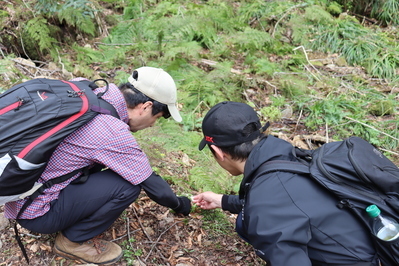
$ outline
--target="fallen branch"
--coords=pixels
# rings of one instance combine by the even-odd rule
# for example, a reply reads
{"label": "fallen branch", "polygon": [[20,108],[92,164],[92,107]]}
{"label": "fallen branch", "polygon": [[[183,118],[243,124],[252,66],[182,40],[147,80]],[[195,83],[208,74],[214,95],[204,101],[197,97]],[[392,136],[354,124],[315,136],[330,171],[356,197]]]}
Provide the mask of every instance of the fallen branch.
{"label": "fallen branch", "polygon": [[369,125],[354,119],[346,116],[343,116],[347,119],[360,124],[376,131],[393,139],[397,141],[399,141],[399,139],[386,133],[375,128]]}
{"label": "fallen branch", "polygon": [[386,149],[380,148],[379,149],[379,150],[389,153],[390,153],[396,156],[399,156],[399,153],[394,152]]}
{"label": "fallen branch", "polygon": [[283,18],[284,18],[288,15],[291,10],[301,7],[304,7],[308,5],[307,3],[304,3],[300,4],[290,7],[276,23],[273,29],[273,31],[271,35],[274,39],[274,36],[277,26]]}
{"label": "fallen branch", "polygon": [[[147,261],[148,258],[152,252],[152,251],[154,248],[155,247],[160,255],[165,261],[166,265],[170,265],[167,260],[163,255],[161,251],[157,248],[155,243],[154,245],[152,245],[150,250],[145,259],[143,260],[146,261]],[[142,224],[140,219],[137,214],[136,210],[133,205],[133,208],[132,208],[138,221],[141,228],[144,233],[151,242],[153,241],[146,231],[143,225]],[[160,237],[164,234],[162,233],[158,238],[156,242],[158,242]],[[168,227],[168,229],[166,231],[170,229]]]}
{"label": "fallen branch", "polygon": [[95,42],[95,44],[103,45],[108,46],[130,46],[135,45],[135,43],[131,43],[117,44],[109,44],[101,42]]}
{"label": "fallen branch", "polygon": [[174,226],[180,222],[182,221],[177,221],[179,222],[176,222],[172,225],[169,227],[159,235],[156,241],[154,242],[153,243],[149,252],[144,260],[144,261],[148,261],[147,260],[151,253],[154,247],[158,244],[159,244],[159,241],[164,234]]}
{"label": "fallen branch", "polygon": [[[295,51],[299,49],[302,49],[305,55],[305,57],[308,63],[317,73],[321,74],[319,70],[316,68],[315,68],[313,64],[309,61],[307,53],[304,47],[303,46],[299,46],[293,49],[293,51]],[[310,73],[319,81],[321,80],[316,76],[308,69],[306,65],[305,66],[305,67],[309,72]]]}

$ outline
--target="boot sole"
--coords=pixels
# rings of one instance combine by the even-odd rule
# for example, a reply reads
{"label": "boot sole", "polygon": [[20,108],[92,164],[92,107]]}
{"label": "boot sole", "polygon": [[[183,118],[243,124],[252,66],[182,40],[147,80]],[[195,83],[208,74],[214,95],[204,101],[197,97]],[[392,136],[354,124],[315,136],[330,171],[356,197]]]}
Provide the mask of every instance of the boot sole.
{"label": "boot sole", "polygon": [[88,261],[75,255],[68,253],[65,252],[59,249],[58,248],[56,245],[54,245],[53,252],[62,257],[73,260],[78,261],[81,263],[90,263],[100,265],[110,265],[120,260],[123,254],[123,252],[116,258],[105,262],[99,263]]}

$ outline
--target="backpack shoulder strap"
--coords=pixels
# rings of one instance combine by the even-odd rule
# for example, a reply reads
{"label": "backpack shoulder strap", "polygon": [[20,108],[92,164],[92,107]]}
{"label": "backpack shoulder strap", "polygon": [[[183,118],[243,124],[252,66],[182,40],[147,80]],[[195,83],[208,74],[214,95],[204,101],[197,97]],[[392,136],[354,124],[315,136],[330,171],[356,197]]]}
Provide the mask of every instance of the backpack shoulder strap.
{"label": "backpack shoulder strap", "polygon": [[98,101],[99,105],[97,106],[91,106],[91,110],[102,114],[106,114],[111,115],[119,119],[120,119],[120,117],[113,105],[112,105],[103,99],[99,97]]}
{"label": "backpack shoulder strap", "polygon": [[105,82],[106,86],[106,87],[105,91],[97,94],[98,101],[98,105],[93,105],[91,106],[91,110],[102,114],[108,114],[120,119],[119,115],[113,105],[112,105],[103,99],[102,96],[108,91],[109,87],[109,83],[104,79],[97,79],[93,81],[87,80],[82,80],[78,82],[84,84],[94,90],[98,88],[98,86],[96,83],[97,81],[101,81]]}
{"label": "backpack shoulder strap", "polygon": [[243,199],[247,193],[253,182],[259,177],[266,174],[279,171],[289,172],[299,174],[310,174],[310,170],[308,165],[304,163],[292,161],[282,160],[274,160],[272,161],[268,161],[260,165],[256,171],[252,174],[250,178],[241,183],[239,193],[240,199]]}
{"label": "backpack shoulder strap", "polygon": [[257,176],[273,172],[281,171],[294,173],[299,174],[310,174],[310,171],[309,166],[304,164],[304,163],[292,161],[280,160],[274,160],[272,161],[268,161],[263,164],[260,166],[258,171]]}

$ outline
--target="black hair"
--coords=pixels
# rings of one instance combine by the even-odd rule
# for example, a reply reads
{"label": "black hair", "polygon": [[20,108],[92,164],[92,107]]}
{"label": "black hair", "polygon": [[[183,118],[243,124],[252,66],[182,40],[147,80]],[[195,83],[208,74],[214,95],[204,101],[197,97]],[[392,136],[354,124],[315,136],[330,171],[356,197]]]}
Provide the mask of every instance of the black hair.
{"label": "black hair", "polygon": [[[268,137],[263,133],[261,133],[256,139],[249,141],[233,146],[226,147],[222,147],[218,146],[223,152],[230,155],[233,160],[239,160],[243,161],[246,160],[254,147],[257,144],[263,139]],[[243,129],[242,133],[243,135],[248,136],[252,133],[259,130],[259,124],[255,123],[251,123],[247,125]],[[215,156],[215,151],[211,148],[209,144],[207,145]]]}
{"label": "black hair", "polygon": [[135,108],[138,104],[143,103],[149,101],[153,103],[152,111],[152,115],[154,116],[159,113],[163,111],[163,117],[166,119],[170,117],[171,116],[168,108],[166,104],[161,103],[147,96],[138,90],[130,83],[124,83],[118,86],[123,95],[127,104],[128,108]]}

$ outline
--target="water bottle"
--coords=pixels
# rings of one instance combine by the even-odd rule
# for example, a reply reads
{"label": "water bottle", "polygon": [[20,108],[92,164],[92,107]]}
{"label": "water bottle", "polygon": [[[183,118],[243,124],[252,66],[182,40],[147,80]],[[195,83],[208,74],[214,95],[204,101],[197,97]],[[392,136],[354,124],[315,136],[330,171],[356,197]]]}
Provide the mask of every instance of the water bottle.
{"label": "water bottle", "polygon": [[375,205],[371,205],[366,208],[366,212],[367,212],[369,216],[373,218],[373,233],[379,238],[385,241],[391,241],[397,239],[399,236],[399,225],[395,220],[382,216],[381,213],[380,209]]}

